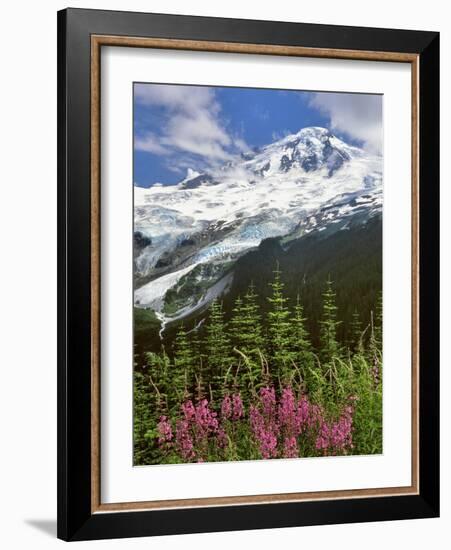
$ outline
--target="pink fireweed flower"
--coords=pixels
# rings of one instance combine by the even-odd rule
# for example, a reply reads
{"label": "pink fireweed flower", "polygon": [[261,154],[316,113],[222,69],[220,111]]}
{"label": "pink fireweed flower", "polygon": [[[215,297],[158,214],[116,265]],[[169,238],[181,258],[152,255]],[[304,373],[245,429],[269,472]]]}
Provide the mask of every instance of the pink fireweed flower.
{"label": "pink fireweed flower", "polygon": [[260,452],[263,458],[267,459],[277,457],[278,453],[277,449],[278,445],[278,427],[275,414],[276,406],[276,401],[274,388],[263,388],[259,391],[261,411],[258,406],[251,405],[249,411],[249,419],[252,431],[255,439],[258,444]]}
{"label": "pink fireweed flower", "polygon": [[158,440],[159,444],[167,443],[171,441],[173,437],[172,427],[166,416],[161,416],[159,421],[157,425],[157,429],[159,434]]}
{"label": "pink fireweed flower", "polygon": [[294,394],[291,388],[287,387],[282,390],[282,392],[279,403],[279,417],[282,422],[286,422],[292,419],[295,412],[296,406],[296,402]]}
{"label": "pink fireweed flower", "polygon": [[376,364],[371,368],[371,372],[373,379],[374,385],[378,385],[380,381],[380,372],[379,368],[377,364]]}
{"label": "pink fireweed flower", "polygon": [[232,401],[229,395],[226,395],[223,399],[221,406],[221,417],[226,420],[230,418],[232,414]]}
{"label": "pink fireweed flower", "polygon": [[345,408],[339,420],[334,424],[332,432],[331,441],[333,447],[338,450],[345,450],[348,448],[352,448],[352,440],[353,418],[354,408],[348,404]]}
{"label": "pink fireweed flower", "polygon": [[240,394],[235,394],[232,396],[233,416],[233,420],[237,420],[243,417],[244,415],[244,408],[241,396]]}
{"label": "pink fireweed flower", "polygon": [[271,416],[275,411],[276,401],[275,391],[274,387],[264,387],[259,390],[259,395],[263,410],[263,414],[267,416]]}
{"label": "pink fireweed flower", "polygon": [[293,391],[291,388],[283,388],[279,403],[278,412],[279,423],[287,430],[291,432],[296,432],[296,436],[300,431],[300,418],[298,414],[298,409]]}
{"label": "pink fireweed flower", "polygon": [[309,422],[310,410],[310,403],[307,397],[303,395],[298,401],[297,408],[297,416],[299,424],[301,431],[305,429]]}
{"label": "pink fireweed flower", "polygon": [[315,446],[317,450],[322,450],[326,452],[330,444],[330,430],[328,424],[324,421],[320,426],[318,435],[316,439]]}
{"label": "pink fireweed flower", "polygon": [[227,434],[224,429],[221,426],[218,430],[217,435],[217,441],[218,445],[222,448],[226,448],[229,444],[229,442]]}
{"label": "pink fireweed flower", "polygon": [[269,431],[263,431],[260,435],[260,450],[263,458],[268,459],[277,457],[277,438],[275,434]]}
{"label": "pink fireweed flower", "polygon": [[182,458],[187,461],[191,461],[195,459],[199,461],[203,458],[207,448],[209,437],[216,433],[219,425],[216,412],[211,410],[207,400],[203,399],[195,405],[190,400],[183,403],[181,407],[182,418],[176,424],[176,447]]}
{"label": "pink fireweed flower", "polygon": [[352,441],[354,408],[359,397],[353,395],[349,396],[338,418],[330,418],[321,405],[312,403],[306,394],[297,395],[291,386],[282,387],[279,398],[273,386],[268,386],[260,389],[246,411],[240,393],[228,394],[222,399],[219,412],[214,411],[206,398],[196,402],[188,400],[182,404],[177,420],[171,421],[167,416],[161,416],[157,425],[158,442],[162,449],[174,450],[184,462],[200,462],[208,460],[214,453],[214,449],[221,449],[220,456],[226,456],[228,447],[234,448],[237,444],[237,438],[242,437],[242,431],[236,428],[244,422],[250,429],[253,443],[262,459],[299,457],[304,439],[310,448],[310,441],[315,447],[318,454],[329,455],[347,454],[353,447]]}
{"label": "pink fireweed flower", "polygon": [[200,435],[203,437],[207,436],[211,432],[217,431],[218,426],[217,413],[211,410],[208,405],[208,402],[205,398],[196,405],[194,418],[195,426]]}
{"label": "pink fireweed flower", "polygon": [[255,433],[259,432],[262,428],[264,424],[263,417],[259,410],[258,409],[255,405],[251,404],[249,410],[249,414],[250,424],[253,431]]}
{"label": "pink fireweed flower", "polygon": [[195,414],[195,408],[191,400],[189,400],[182,404],[181,408],[184,416],[186,420],[190,420],[194,418]]}
{"label": "pink fireweed flower", "polygon": [[256,438],[260,432],[263,428],[264,424],[263,417],[257,407],[252,403],[249,408],[249,421],[251,429]]}
{"label": "pink fireweed flower", "polygon": [[176,429],[176,444],[181,456],[185,460],[192,460],[195,456],[193,441],[191,436],[190,431],[189,421],[185,420],[181,420],[177,422]]}
{"label": "pink fireweed flower", "polygon": [[284,439],[283,450],[283,457],[286,458],[297,458],[299,455],[299,451],[298,449],[296,437],[292,436]]}
{"label": "pink fireweed flower", "polygon": [[282,455],[286,458],[293,458],[298,456],[298,451],[297,438],[301,433],[304,427],[305,418],[308,414],[308,409],[304,410],[307,402],[303,397],[298,403],[291,387],[287,387],[282,390],[282,394],[279,401],[278,412],[278,422],[280,429],[280,434],[283,440]]}
{"label": "pink fireweed flower", "polygon": [[314,429],[321,426],[323,422],[323,411],[320,405],[314,404],[310,404],[309,409],[309,414],[307,420],[307,427],[310,429]]}
{"label": "pink fireweed flower", "polygon": [[335,454],[345,452],[353,447],[352,438],[352,434],[353,414],[354,410],[352,406],[348,405],[344,409],[338,420],[329,424],[323,420],[321,424],[315,444],[317,450],[322,450],[326,454]]}

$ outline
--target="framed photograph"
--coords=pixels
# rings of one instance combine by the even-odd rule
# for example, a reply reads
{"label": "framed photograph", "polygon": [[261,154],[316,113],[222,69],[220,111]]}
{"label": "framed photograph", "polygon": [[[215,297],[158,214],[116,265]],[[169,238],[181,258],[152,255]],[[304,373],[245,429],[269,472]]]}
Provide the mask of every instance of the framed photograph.
{"label": "framed photograph", "polygon": [[59,206],[58,537],[75,540],[433,517],[439,514],[438,206],[439,194],[439,34],[431,32],[70,9],[58,13],[58,180]]}

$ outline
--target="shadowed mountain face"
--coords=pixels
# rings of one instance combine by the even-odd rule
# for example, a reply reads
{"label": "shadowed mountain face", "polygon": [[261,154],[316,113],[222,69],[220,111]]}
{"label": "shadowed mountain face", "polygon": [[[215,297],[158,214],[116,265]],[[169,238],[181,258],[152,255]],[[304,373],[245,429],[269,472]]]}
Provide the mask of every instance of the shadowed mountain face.
{"label": "shadowed mountain face", "polygon": [[[371,230],[373,241],[367,242],[368,250],[362,250],[359,262],[380,256],[375,272],[380,280],[381,253],[379,249],[382,199],[382,157],[372,155],[339,139],[324,128],[313,127],[304,129],[206,173],[200,173],[189,170],[187,176],[176,186],[155,185],[148,189],[135,187],[135,307],[153,311],[166,338],[180,321],[200,318],[215,297],[221,296],[226,305],[237,294],[237,290],[252,280],[257,284],[267,285],[275,260],[280,261],[282,271],[286,271],[288,292],[293,293],[302,280],[308,286],[323,271],[342,264],[348,254],[355,257],[355,251]],[[352,270],[358,271],[358,261]],[[328,277],[326,271],[321,282]]]}

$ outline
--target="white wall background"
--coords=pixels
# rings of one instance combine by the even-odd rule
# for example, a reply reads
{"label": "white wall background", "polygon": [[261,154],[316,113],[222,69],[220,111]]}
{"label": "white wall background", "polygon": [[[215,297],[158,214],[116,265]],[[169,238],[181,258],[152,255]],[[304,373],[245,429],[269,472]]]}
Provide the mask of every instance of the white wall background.
{"label": "white wall background", "polygon": [[[56,11],[67,6],[64,2],[53,0],[40,3],[27,1],[6,4],[2,7],[0,113],[0,181],[1,267],[0,276],[0,441],[0,540],[3,548],[51,548],[63,545],[56,537]],[[149,2],[132,0],[84,1],[71,0],[71,7],[82,7],[305,22],[435,30],[441,32],[442,48],[442,324],[442,519],[227,533],[83,543],[83,547],[143,548],[151,543],[155,549],[214,547],[258,547],[262,549],[280,547],[369,549],[402,546],[410,549],[443,548],[451,533],[451,497],[450,474],[451,449],[450,424],[451,401],[447,390],[450,386],[449,311],[451,307],[449,285],[451,220],[447,210],[451,202],[449,156],[450,149],[451,33],[447,4],[441,0],[412,0],[408,3],[380,0],[375,4],[354,0],[310,2],[247,0],[231,0],[221,3],[210,0],[156,0]]]}

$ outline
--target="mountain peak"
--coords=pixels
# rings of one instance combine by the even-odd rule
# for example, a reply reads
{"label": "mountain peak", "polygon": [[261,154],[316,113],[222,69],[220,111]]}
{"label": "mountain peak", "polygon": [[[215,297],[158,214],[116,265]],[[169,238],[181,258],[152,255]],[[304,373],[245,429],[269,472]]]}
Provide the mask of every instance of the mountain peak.
{"label": "mountain peak", "polygon": [[315,126],[311,126],[309,127],[305,127],[299,130],[296,135],[301,136],[322,136],[333,137],[333,136],[330,131],[330,130],[324,127]]}
{"label": "mountain peak", "polygon": [[190,180],[200,175],[200,172],[197,171],[191,168],[188,168],[187,171],[185,178],[184,177],[185,181],[186,181]]}
{"label": "mountain peak", "polygon": [[296,133],[287,136],[266,146],[260,158],[265,157],[265,166],[268,166],[267,173],[272,166],[272,173],[276,170],[286,173],[297,167],[303,172],[310,172],[325,169],[330,177],[354,156],[358,153],[358,149],[347,144],[332,134],[328,128],[316,126],[302,128]]}
{"label": "mountain peak", "polygon": [[296,132],[285,136],[277,140],[272,143],[267,145],[266,147],[277,144],[283,144],[291,141],[296,139],[315,138],[319,138],[334,137],[330,130],[326,128],[317,126],[308,126],[300,129]]}
{"label": "mountain peak", "polygon": [[348,144],[334,135],[328,128],[317,126],[303,127],[297,132],[274,141],[250,153],[242,155],[218,168],[201,172],[188,168],[185,178],[178,183],[179,187],[186,190],[205,185],[209,186],[216,185],[225,179],[243,179],[243,175],[247,174],[244,178],[253,183],[262,179],[280,174],[285,174],[294,169],[298,170],[300,176],[304,173],[322,170],[330,177],[353,157],[360,155],[360,150]]}

